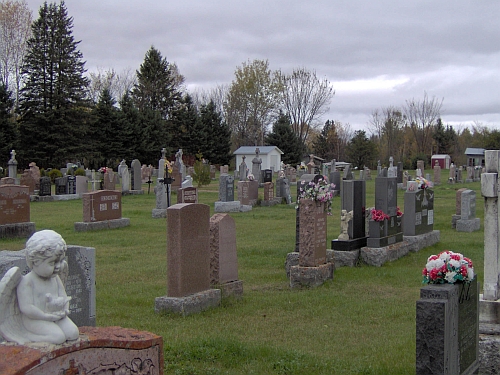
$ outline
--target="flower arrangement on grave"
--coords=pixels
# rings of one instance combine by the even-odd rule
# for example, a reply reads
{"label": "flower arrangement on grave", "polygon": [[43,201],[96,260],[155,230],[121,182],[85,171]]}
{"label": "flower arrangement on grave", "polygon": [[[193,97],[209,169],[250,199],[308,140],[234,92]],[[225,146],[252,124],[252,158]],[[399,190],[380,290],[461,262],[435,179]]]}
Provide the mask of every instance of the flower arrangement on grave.
{"label": "flower arrangement on grave", "polygon": [[253,174],[252,173],[248,173],[247,176],[247,178],[249,181],[253,181],[255,179]]}
{"label": "flower arrangement on grave", "polygon": [[107,167],[102,167],[98,169],[98,173],[99,172],[103,174],[105,174],[109,168]]}
{"label": "flower arrangement on grave", "polygon": [[165,159],[165,173],[168,174],[172,174],[173,170],[173,163],[172,163],[169,161]]}
{"label": "flower arrangement on grave", "polygon": [[424,178],[420,176],[418,176],[414,179],[417,183],[419,189],[422,189],[431,188],[433,183]]}
{"label": "flower arrangement on grave", "polygon": [[371,212],[371,219],[374,221],[378,222],[382,222],[387,219],[389,219],[389,215],[385,214],[382,210],[378,210],[374,209]]}
{"label": "flower arrangement on grave", "polygon": [[457,283],[469,283],[474,279],[475,275],[472,261],[468,258],[463,256],[462,254],[447,250],[446,250],[436,255],[432,255],[428,258],[427,263],[422,272],[423,278],[422,284],[439,284],[448,283],[452,284]]}
{"label": "flower arrangement on grave", "polygon": [[[318,202],[325,203],[325,210],[329,216],[331,215],[333,196],[333,189],[335,188],[335,184],[328,182],[325,176],[322,176],[322,178],[318,178],[317,182],[311,181],[305,187],[300,185],[296,208],[298,208],[298,204],[301,199],[307,199],[312,200]],[[305,185],[305,181],[301,181],[301,185]]]}
{"label": "flower arrangement on grave", "polygon": [[401,217],[403,216],[403,212],[401,211],[399,206],[398,205],[396,213],[397,217]]}

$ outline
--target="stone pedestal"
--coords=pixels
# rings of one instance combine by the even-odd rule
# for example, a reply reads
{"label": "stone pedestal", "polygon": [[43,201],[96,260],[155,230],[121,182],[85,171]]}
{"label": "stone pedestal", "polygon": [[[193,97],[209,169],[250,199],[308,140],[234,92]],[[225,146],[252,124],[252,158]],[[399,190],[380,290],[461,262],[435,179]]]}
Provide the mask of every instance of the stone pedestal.
{"label": "stone pedestal", "polygon": [[159,313],[162,312],[166,312],[178,314],[185,316],[201,312],[202,311],[219,306],[221,299],[221,289],[210,289],[182,297],[172,297],[164,296],[155,298],[155,312]]}
{"label": "stone pedestal", "polygon": [[163,355],[163,338],[148,332],[118,327],[80,327],[80,339],[59,345],[53,345],[41,343],[32,343],[21,345],[10,343],[0,344],[0,374],[5,375],[14,375],[79,374],[136,374],[138,369],[142,369],[142,373],[152,375],[162,375],[164,366]]}
{"label": "stone pedestal", "polygon": [[121,218],[117,219],[106,220],[93,222],[75,222],[74,225],[75,231],[80,232],[109,229],[114,229],[129,226],[130,224],[130,218]]}
{"label": "stone pedestal", "polygon": [[290,288],[303,287],[316,287],[321,285],[329,279],[333,279],[334,267],[332,263],[327,263],[314,267],[310,267],[292,266],[290,269]]}
{"label": "stone pedestal", "polygon": [[473,219],[467,220],[463,220],[461,219],[456,221],[456,230],[459,232],[469,232],[478,231],[480,228],[480,218],[475,218]]}

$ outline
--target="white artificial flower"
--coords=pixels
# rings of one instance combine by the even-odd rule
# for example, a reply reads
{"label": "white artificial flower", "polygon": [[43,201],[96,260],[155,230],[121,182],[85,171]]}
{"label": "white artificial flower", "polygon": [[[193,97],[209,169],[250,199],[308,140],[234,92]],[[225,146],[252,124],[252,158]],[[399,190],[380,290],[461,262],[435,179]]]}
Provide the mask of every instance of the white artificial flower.
{"label": "white artificial flower", "polygon": [[429,261],[426,265],[426,269],[430,272],[430,271],[435,268],[439,269],[440,268],[445,264],[444,260],[440,259],[435,259],[437,260],[433,260]]}
{"label": "white artificial flower", "polygon": [[453,268],[458,269],[460,268],[462,263],[460,261],[452,259],[450,259],[449,263]]}
{"label": "white artificial flower", "polygon": [[467,276],[468,280],[472,280],[474,277],[474,269],[470,267],[467,270]]}
{"label": "white artificial flower", "polygon": [[447,272],[445,276],[445,280],[446,279],[448,283],[454,283],[455,281],[454,277],[455,279],[456,272],[452,271],[453,272]]}
{"label": "white artificial flower", "polygon": [[440,255],[440,259],[444,261],[448,261],[450,257],[450,254],[448,252],[444,252]]}

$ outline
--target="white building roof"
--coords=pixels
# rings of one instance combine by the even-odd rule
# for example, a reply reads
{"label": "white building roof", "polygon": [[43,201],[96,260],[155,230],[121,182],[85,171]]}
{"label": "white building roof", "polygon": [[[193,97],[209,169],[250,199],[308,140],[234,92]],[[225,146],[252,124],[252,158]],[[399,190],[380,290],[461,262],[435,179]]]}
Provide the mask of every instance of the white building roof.
{"label": "white building roof", "polygon": [[257,148],[259,148],[259,154],[262,155],[266,155],[275,150],[276,150],[281,154],[285,154],[276,146],[242,146],[236,150],[233,154],[236,155],[250,155],[255,154],[256,147]]}

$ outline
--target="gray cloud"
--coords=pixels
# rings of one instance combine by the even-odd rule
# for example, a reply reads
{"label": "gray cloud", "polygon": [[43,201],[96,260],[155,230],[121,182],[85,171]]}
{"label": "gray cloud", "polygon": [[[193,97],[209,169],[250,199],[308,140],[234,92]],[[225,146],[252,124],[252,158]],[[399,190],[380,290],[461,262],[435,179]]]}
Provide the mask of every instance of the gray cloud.
{"label": "gray cloud", "polygon": [[[500,73],[500,46],[497,39],[500,34],[500,6],[494,0],[470,1],[451,0],[406,2],[395,0],[381,0],[374,2],[363,0],[336,1],[258,0],[229,1],[188,0],[181,2],[172,2],[120,0],[66,0],[67,11],[74,19],[74,36],[82,40],[80,47],[90,71],[100,67],[119,71],[127,68],[138,69],[148,48],[154,44],[170,62],[175,62],[191,87],[231,83],[236,66],[250,59],[268,59],[272,68],[287,71],[303,66],[338,84],[327,118],[351,123],[354,129],[364,129],[374,108],[403,105],[407,99],[423,97],[423,93],[443,99],[443,121],[456,124],[480,121],[487,125],[500,125]],[[27,0],[36,15],[43,0]]]}

